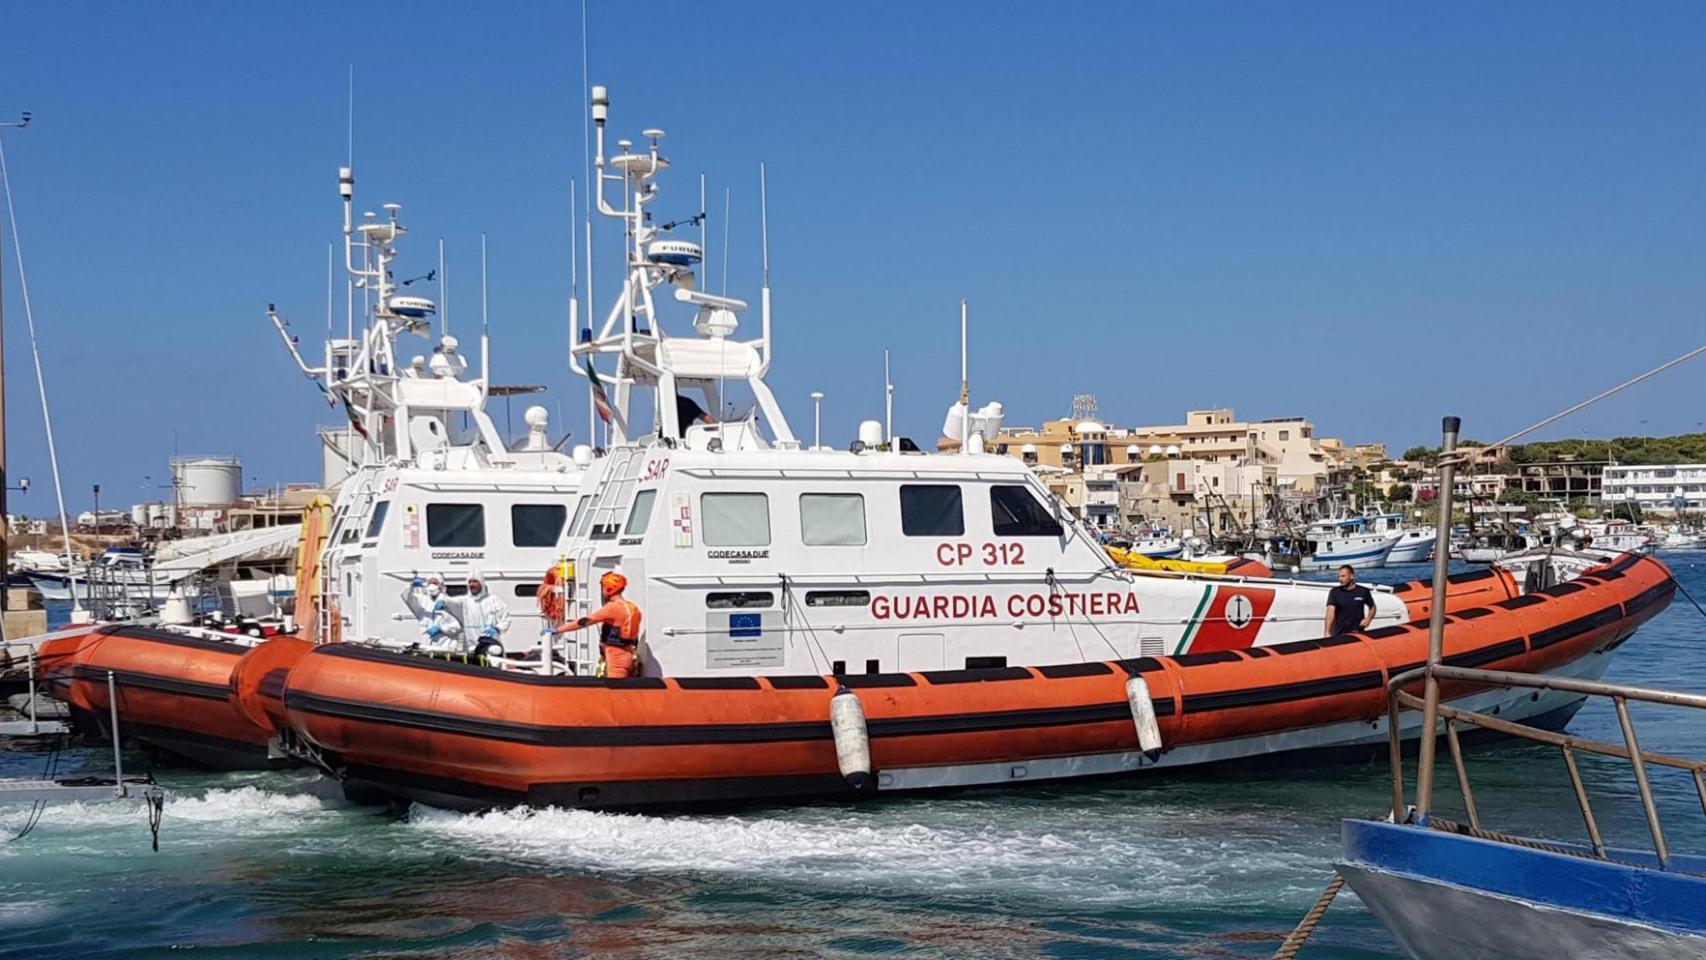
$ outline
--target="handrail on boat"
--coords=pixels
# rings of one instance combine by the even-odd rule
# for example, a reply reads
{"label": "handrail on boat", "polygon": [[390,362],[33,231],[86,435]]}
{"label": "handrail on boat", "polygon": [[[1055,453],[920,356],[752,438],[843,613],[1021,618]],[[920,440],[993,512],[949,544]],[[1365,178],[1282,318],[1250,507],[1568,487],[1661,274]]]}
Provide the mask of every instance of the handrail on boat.
{"label": "handrail on boat", "polygon": [[1403,688],[1428,679],[1465,682],[1490,687],[1519,687],[1609,698],[1615,707],[1624,741],[1622,745],[1554,732],[1443,703],[1434,705],[1441,720],[1471,829],[1482,830],[1457,731],[1460,723],[1560,748],[1595,857],[1605,858],[1606,849],[1575,758],[1578,751],[1624,759],[1630,762],[1657,859],[1662,869],[1670,866],[1670,857],[1647,771],[1648,764],[1689,771],[1704,815],[1706,811],[1706,762],[1642,750],[1627,704],[1634,701],[1706,710],[1706,695],[1613,683],[1436,664],[1419,667],[1392,677],[1387,686],[1389,742],[1393,797],[1393,823],[1405,819],[1405,791],[1401,750],[1400,715],[1403,708],[1426,711],[1426,701]]}

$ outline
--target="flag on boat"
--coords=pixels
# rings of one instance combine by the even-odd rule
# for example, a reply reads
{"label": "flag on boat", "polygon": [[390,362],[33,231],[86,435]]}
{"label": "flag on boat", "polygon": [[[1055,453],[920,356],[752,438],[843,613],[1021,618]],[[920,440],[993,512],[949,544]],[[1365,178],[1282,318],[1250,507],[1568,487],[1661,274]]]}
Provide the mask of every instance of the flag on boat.
{"label": "flag on boat", "polygon": [[342,403],[348,419],[355,432],[365,439],[371,439],[367,430],[356,415],[347,398],[343,398]]}
{"label": "flag on boat", "polygon": [[612,418],[612,412],[604,386],[597,374],[591,362],[590,357],[586,357],[585,362],[587,375],[591,386],[593,402],[598,415],[605,423],[610,423]]}

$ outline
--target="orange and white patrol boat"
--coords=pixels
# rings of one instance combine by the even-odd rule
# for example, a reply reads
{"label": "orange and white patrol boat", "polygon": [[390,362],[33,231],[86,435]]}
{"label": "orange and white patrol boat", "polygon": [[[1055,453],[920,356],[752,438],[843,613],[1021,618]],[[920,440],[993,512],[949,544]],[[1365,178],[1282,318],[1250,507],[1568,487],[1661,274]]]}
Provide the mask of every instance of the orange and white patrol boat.
{"label": "orange and white patrol boat", "polygon": [[[1306,751],[1380,751],[1387,742],[1386,683],[1426,658],[1428,585],[1417,581],[1385,595],[1399,601],[1397,622],[1338,637],[1233,646],[1217,640],[1177,655],[875,673],[705,673],[620,679],[520,673],[342,643],[316,647],[289,671],[283,710],[292,730],[329,770],[361,786],[433,804],[462,807],[517,803],[620,807],[852,793],[847,774],[862,771],[879,792],[999,784],[1156,770]],[[1653,558],[1625,555],[1557,585],[1520,595],[1508,572],[1492,570],[1455,577],[1446,622],[1446,663],[1589,678],[1600,676],[1617,646],[1669,603],[1675,587],[1668,570]],[[1522,690],[1447,689],[1452,701],[1538,726],[1561,727],[1580,705],[1579,697]],[[865,767],[847,771],[832,706],[848,690],[860,705]],[[1214,598],[1249,596],[1250,585],[1209,581],[1199,585]],[[1159,741],[1145,747],[1133,713],[1151,711]],[[1233,629],[1225,615],[1211,620],[1214,630]]]}
{"label": "orange and white patrol boat", "polygon": [[[1322,639],[1327,585],[1231,575],[1131,570],[1114,562],[1019,460],[982,452],[1001,422],[998,407],[955,406],[960,452],[928,456],[869,420],[845,451],[799,441],[764,379],[773,357],[768,276],[761,294],[758,336],[737,339],[743,300],[701,292],[692,272],[703,250],[655,225],[662,131],[646,131],[650,146],[604,157],[605,90],[594,88],[600,212],[623,221],[629,274],[601,328],[582,330],[573,351],[595,407],[606,415],[611,447],[587,464],[553,575],[552,619],[574,620],[593,611],[602,573],[621,570],[644,617],[636,678],[600,677],[596,637],[542,633],[540,647],[473,664],[398,650],[379,618],[343,623],[341,642],[316,645],[283,676],[281,743],[368,792],[455,806],[519,803],[622,806],[999,784],[1134,772],[1303,751],[1370,748],[1386,743],[1384,684],[1424,659],[1429,593],[1417,584],[1375,589],[1373,622],[1362,632]],[[1528,566],[1458,575],[1449,586],[1446,650],[1450,662],[1596,678],[1633,630],[1668,604],[1674,585],[1665,566],[1649,558],[1536,558]],[[1461,702],[1535,724],[1563,723],[1580,702],[1569,694],[1454,689]],[[360,576],[325,579],[319,602],[338,609],[386,573],[362,570]],[[695,312],[691,334],[667,335],[660,303],[665,289]],[[698,393],[700,410],[725,411],[735,395],[753,404],[746,417],[694,419],[682,392]],[[650,429],[635,425],[634,388],[653,393]],[[354,512],[334,522],[333,543],[363,536]]]}

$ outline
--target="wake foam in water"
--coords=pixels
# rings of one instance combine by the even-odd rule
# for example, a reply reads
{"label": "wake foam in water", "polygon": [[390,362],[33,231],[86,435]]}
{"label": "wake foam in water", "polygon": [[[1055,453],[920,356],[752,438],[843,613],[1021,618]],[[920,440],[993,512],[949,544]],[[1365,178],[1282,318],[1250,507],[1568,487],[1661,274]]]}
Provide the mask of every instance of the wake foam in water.
{"label": "wake foam in water", "polygon": [[[165,836],[176,834],[194,837],[215,826],[219,837],[251,837],[298,831],[309,821],[330,813],[330,804],[312,792],[280,792],[253,786],[211,789],[197,795],[166,793],[162,831]],[[138,798],[103,802],[76,802],[49,806],[42,812],[39,822],[27,837],[15,843],[7,842],[28,817],[28,806],[0,806],[0,855],[38,855],[55,840],[90,839],[117,829],[138,831],[146,838],[146,814],[144,802]]]}
{"label": "wake foam in water", "polygon": [[[1261,837],[1203,835],[1200,823],[1184,834],[1176,830],[1153,836],[1125,833],[1092,812],[1087,820],[1075,822],[1058,811],[991,824],[974,813],[949,813],[946,822],[925,824],[887,810],[876,812],[807,810],[784,817],[659,817],[558,809],[497,811],[475,815],[456,814],[417,806],[410,813],[410,827],[462,846],[473,856],[617,873],[722,874],[837,887],[924,888],[938,893],[1011,892],[1105,902],[1197,905],[1259,900],[1281,890],[1306,890],[1318,885],[1328,851],[1302,850]],[[922,809],[925,816],[941,815],[941,806]]]}

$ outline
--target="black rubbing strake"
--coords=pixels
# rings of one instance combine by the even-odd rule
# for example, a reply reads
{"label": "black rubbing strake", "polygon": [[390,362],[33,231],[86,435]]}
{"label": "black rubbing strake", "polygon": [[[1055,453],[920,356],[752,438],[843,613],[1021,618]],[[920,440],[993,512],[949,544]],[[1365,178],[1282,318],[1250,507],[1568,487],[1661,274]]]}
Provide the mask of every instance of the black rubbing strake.
{"label": "black rubbing strake", "polygon": [[1103,662],[1093,662],[1059,664],[1042,666],[1035,668],[1043,677],[1051,679],[1061,679],[1109,675],[1113,670]]}

